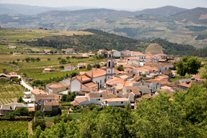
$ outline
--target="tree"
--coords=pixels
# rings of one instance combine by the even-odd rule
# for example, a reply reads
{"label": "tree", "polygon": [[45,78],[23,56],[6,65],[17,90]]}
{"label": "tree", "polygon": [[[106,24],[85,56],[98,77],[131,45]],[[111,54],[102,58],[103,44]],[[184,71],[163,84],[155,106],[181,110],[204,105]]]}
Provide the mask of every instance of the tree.
{"label": "tree", "polygon": [[198,69],[201,67],[201,63],[199,59],[195,57],[185,57],[181,59],[176,65],[177,73],[182,76],[185,76],[186,73],[190,74],[194,74],[198,73]]}
{"label": "tree", "polygon": [[58,62],[61,64],[66,64],[67,62],[67,60],[66,59],[62,59]]}
{"label": "tree", "polygon": [[89,63],[87,66],[87,70],[91,70],[92,68],[92,67]]}
{"label": "tree", "polygon": [[32,122],[32,129],[35,130],[38,126],[42,129],[40,130],[45,130],[46,126],[45,120],[44,117],[44,113],[40,111],[36,111],[38,112],[35,112],[35,114],[34,118]]}
{"label": "tree", "polygon": [[20,98],[19,96],[18,103],[23,103],[24,102],[21,96]]}
{"label": "tree", "polygon": [[123,65],[119,65],[117,69],[120,71],[124,71],[124,69]]}
{"label": "tree", "polygon": [[97,63],[92,67],[96,68],[100,68],[100,64]]}
{"label": "tree", "polygon": [[16,109],[15,113],[18,115],[23,116],[29,116],[29,112],[27,108],[25,107],[20,108]]}
{"label": "tree", "polygon": [[61,101],[64,102],[70,102],[74,100],[76,96],[77,95],[73,92],[69,92],[67,95],[63,95]]}

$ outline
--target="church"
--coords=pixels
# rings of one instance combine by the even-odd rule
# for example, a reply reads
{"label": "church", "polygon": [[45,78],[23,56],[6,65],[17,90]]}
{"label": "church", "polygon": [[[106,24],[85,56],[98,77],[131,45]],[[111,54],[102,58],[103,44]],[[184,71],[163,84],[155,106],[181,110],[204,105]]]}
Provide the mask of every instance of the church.
{"label": "church", "polygon": [[112,52],[108,52],[108,57],[106,67],[106,69],[92,69],[92,70],[79,75],[71,79],[70,87],[70,91],[72,92],[81,93],[85,93],[94,92],[105,87],[106,85],[106,81],[114,77],[114,65],[115,67],[113,56],[112,57],[113,53]]}

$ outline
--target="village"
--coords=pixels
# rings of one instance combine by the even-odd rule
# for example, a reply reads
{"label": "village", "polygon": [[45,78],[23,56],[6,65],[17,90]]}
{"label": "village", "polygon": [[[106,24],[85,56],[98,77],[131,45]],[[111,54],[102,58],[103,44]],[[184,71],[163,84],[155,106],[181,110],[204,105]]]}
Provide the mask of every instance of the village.
{"label": "village", "polygon": [[[106,58],[106,62],[100,63],[98,67],[95,68],[91,67],[91,69],[87,71],[82,71],[77,75],[60,81],[47,84],[43,90],[37,87],[32,87],[19,75],[15,73],[5,74],[0,74],[0,77],[17,78],[21,80],[19,83],[29,91],[24,92],[24,96],[22,97],[23,103],[11,103],[0,106],[0,115],[3,116],[8,113],[22,107],[27,108],[29,112],[41,111],[49,114],[56,115],[60,113],[61,100],[65,94],[73,93],[75,96],[74,100],[70,103],[73,107],[82,107],[90,105],[107,106],[128,107],[135,109],[140,100],[145,99],[150,99],[158,95],[160,91],[171,94],[179,90],[184,90],[190,88],[192,84],[202,81],[199,75],[194,75],[190,78],[178,80],[175,84],[169,80],[176,77],[175,64],[180,58],[167,55],[162,50],[152,50],[146,49],[145,53],[136,51],[124,50],[124,51],[100,49],[95,53],[89,53],[96,55]],[[89,65],[85,63],[79,63],[76,67],[68,65],[67,70],[75,70],[81,68],[85,68]],[[64,49],[66,55],[74,52],[72,49]],[[53,71],[50,68],[44,68],[45,73]],[[154,43],[154,49],[159,49],[161,48]],[[90,54],[85,52],[84,57]],[[71,107],[68,111],[72,111]]]}

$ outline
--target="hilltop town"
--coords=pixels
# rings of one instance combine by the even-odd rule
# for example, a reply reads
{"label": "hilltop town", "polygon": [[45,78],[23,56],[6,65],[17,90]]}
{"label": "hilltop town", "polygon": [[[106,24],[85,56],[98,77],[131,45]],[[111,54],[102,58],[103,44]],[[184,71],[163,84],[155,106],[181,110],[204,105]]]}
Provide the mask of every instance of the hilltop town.
{"label": "hilltop town", "polygon": [[[68,100],[63,100],[69,95],[74,95],[70,102],[71,105],[67,111],[71,111],[76,107],[82,107],[92,105],[97,105],[102,107],[107,106],[125,107],[129,106],[130,108],[135,109],[138,103],[143,99],[150,99],[159,95],[159,92],[164,92],[171,95],[177,91],[189,89],[193,83],[198,83],[203,81],[199,75],[194,75],[189,78],[172,81],[176,76],[175,64],[180,58],[164,54],[162,48],[157,44],[151,44],[144,53],[138,51],[122,50],[124,51],[100,49],[95,53],[90,53],[80,54],[79,58],[84,58],[89,56],[89,54],[96,55],[106,60],[98,64],[98,66],[93,66],[93,64],[79,63],[75,66],[69,65],[64,69],[69,70],[78,70],[83,68],[87,68],[87,70],[81,71],[73,76],[69,77],[58,82],[54,82],[47,84],[43,87],[39,88],[37,87],[33,87],[25,81],[26,79],[15,73],[6,74],[2,73],[0,77],[20,79],[20,85],[24,86],[27,91],[24,94],[22,98],[23,103],[8,103],[0,106],[0,115],[3,116],[10,112],[22,107],[26,107],[31,112],[39,111],[40,110],[48,114],[56,115],[61,113],[60,107],[63,102]],[[65,54],[69,55],[75,52],[72,48],[67,49],[63,49],[64,53]],[[53,68],[47,67],[42,71],[45,73],[52,72]]]}

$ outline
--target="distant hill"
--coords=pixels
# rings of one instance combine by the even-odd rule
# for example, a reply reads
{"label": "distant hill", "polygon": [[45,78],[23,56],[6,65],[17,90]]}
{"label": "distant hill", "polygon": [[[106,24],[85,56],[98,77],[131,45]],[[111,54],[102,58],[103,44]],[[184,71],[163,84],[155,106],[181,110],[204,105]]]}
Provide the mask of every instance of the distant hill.
{"label": "distant hill", "polygon": [[85,9],[85,10],[67,11],[51,11],[39,14],[38,16],[40,19],[41,20],[51,20],[54,22],[55,20],[62,21],[68,21],[73,23],[76,22],[82,22],[80,23],[87,22],[94,21],[94,22],[98,20],[105,19],[110,19],[112,20],[117,19],[121,17],[127,17],[133,15],[131,12],[125,11],[119,11],[108,9]]}
{"label": "distant hill", "polygon": [[75,7],[77,6],[69,7],[62,7],[58,8],[54,7],[46,7],[38,6],[34,6],[19,4],[4,4],[0,3],[0,16],[1,14],[14,15],[20,15],[18,14],[25,15],[35,15],[46,12],[58,10],[59,11],[70,11],[75,10],[88,9],[85,7]]}
{"label": "distant hill", "polygon": [[143,14],[152,15],[153,15],[168,16],[176,14],[187,10],[187,9],[177,7],[171,6],[165,6],[163,7],[151,9],[147,9],[140,11],[135,12],[139,15]]}
{"label": "distant hill", "polygon": [[53,8],[46,7],[32,6],[27,5],[13,4],[0,4],[0,14],[19,15],[17,14],[28,15],[33,15],[49,11],[53,9]]}
{"label": "distant hill", "polygon": [[202,23],[207,24],[207,8],[194,8],[196,9],[192,9],[181,12],[174,15],[173,16],[175,19],[180,20],[186,22]]}
{"label": "distant hill", "polygon": [[60,49],[65,48],[73,48],[77,50],[77,51],[81,51],[83,52],[92,50],[92,51],[105,48],[106,49],[129,50],[133,50],[144,51],[147,47],[148,45],[152,43],[156,43],[161,46],[163,51],[167,54],[178,55],[192,55],[192,54],[195,50],[196,49],[192,46],[188,45],[184,45],[173,43],[171,43],[167,41],[162,39],[144,40],[136,40],[129,38],[104,32],[102,31],[92,29],[84,30],[85,31],[90,32],[93,34],[91,35],[86,35],[82,36],[78,35],[68,36],[63,35],[53,36],[48,36],[31,41],[32,40],[24,41],[19,42],[25,44],[32,46],[47,47],[51,47]]}
{"label": "distant hill", "polygon": [[[158,38],[165,39],[171,42],[180,44],[189,45],[193,45],[194,47],[201,48],[206,47],[207,19],[206,8],[185,9],[171,6],[168,6],[140,11],[135,12],[106,9],[95,9],[75,10],[73,11],[67,8],[66,9],[62,8],[58,9],[53,8],[51,9],[43,8],[44,11],[41,10],[42,7],[36,7],[35,6],[36,10],[30,9],[27,9],[31,7],[24,6],[20,9],[11,6],[10,7],[10,12],[15,14],[0,14],[0,26],[3,28],[31,28],[35,29],[40,28],[49,29],[66,30],[70,31],[79,30],[92,29],[101,30],[106,32],[128,37],[139,40],[140,39],[154,39]],[[29,14],[33,11],[39,14],[25,15],[15,15],[21,12],[22,13]],[[0,8],[0,11],[7,12],[1,8]],[[0,5],[4,8],[7,7]],[[31,12],[27,11],[31,10]]]}

